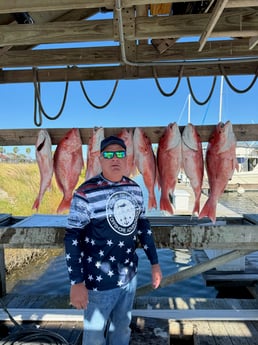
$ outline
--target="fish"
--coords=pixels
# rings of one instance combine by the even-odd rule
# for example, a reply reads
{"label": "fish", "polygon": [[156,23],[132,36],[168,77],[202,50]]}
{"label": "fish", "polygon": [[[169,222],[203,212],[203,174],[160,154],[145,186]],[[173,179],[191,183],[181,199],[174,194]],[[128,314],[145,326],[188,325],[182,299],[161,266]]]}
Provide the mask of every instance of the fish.
{"label": "fish", "polygon": [[202,191],[202,187],[204,171],[204,161],[203,156],[202,145],[200,136],[197,131],[196,127],[192,124],[188,123],[185,127],[182,134],[182,163],[183,169],[190,182],[190,184],[194,192],[195,200],[194,206],[192,212],[193,215],[199,215],[200,207],[200,200]]}
{"label": "fish", "polygon": [[70,208],[73,192],[79,179],[80,174],[84,164],[83,162],[82,145],[79,129],[73,128],[68,131],[58,144],[54,154],[54,171],[56,179],[57,184],[60,190],[63,194],[63,198],[57,209],[57,213],[62,213]]}
{"label": "fish", "polygon": [[239,169],[236,157],[236,140],[232,125],[230,121],[225,122],[227,123],[219,122],[215,128],[208,142],[205,161],[210,191],[208,198],[199,215],[200,219],[207,216],[214,224],[216,221],[216,209],[219,198],[224,191],[228,181],[232,178],[234,171]]}
{"label": "fish", "polygon": [[154,189],[157,182],[157,165],[156,158],[153,151],[151,141],[142,128],[136,127],[134,131],[133,139],[134,151],[134,158],[135,164],[138,170],[143,176],[144,183],[148,191],[148,208],[149,210],[157,208],[157,203],[155,194]]}
{"label": "fish", "polygon": [[132,176],[132,177],[136,175],[136,171],[137,169],[135,165],[134,158],[134,154],[133,135],[133,130],[124,128],[117,136],[123,140],[124,140],[126,146],[127,166],[125,175],[128,177]]}
{"label": "fish", "polygon": [[101,142],[104,138],[104,128],[102,127],[95,127],[93,129],[91,137],[89,138],[87,156],[87,167],[86,171],[85,180],[87,180],[94,176],[95,176],[101,172],[101,167],[99,159],[100,153],[100,146]]}
{"label": "fish", "polygon": [[52,143],[49,134],[46,129],[41,129],[38,134],[37,140],[35,145],[36,159],[39,168],[40,176],[40,186],[38,195],[33,204],[32,209],[36,209],[38,211],[41,202],[46,190],[50,189],[52,181],[53,171],[53,161],[52,152],[51,147],[52,149]]}
{"label": "fish", "polygon": [[166,212],[170,214],[174,214],[174,208],[171,202],[171,196],[173,195],[176,185],[178,179],[178,175],[182,165],[181,133],[176,122],[168,124],[159,140],[157,154],[157,161],[159,180],[159,186],[161,191],[160,202],[160,210]]}

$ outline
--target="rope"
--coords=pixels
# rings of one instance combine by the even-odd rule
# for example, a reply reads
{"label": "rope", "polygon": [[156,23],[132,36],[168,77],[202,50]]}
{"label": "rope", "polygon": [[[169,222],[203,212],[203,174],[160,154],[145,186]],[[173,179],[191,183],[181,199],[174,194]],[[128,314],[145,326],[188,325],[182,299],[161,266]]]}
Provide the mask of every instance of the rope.
{"label": "rope", "polygon": [[107,102],[102,105],[97,105],[91,101],[89,97],[83,84],[83,81],[80,81],[80,84],[84,95],[87,100],[91,106],[97,109],[102,109],[108,106],[112,100],[115,94],[119,81],[120,80],[116,80],[113,90],[111,94],[111,95],[107,101]]}
{"label": "rope", "polygon": [[[46,118],[50,120],[55,120],[59,118],[63,112],[67,97],[68,91],[69,83],[67,80],[66,82],[63,100],[60,109],[57,113],[56,115],[52,116],[48,115],[44,109],[44,108],[41,101],[41,96],[40,83],[38,80],[38,72],[36,68],[33,68],[33,73],[34,93],[34,124],[39,127],[42,123],[42,112]],[[39,121],[37,121],[37,106],[39,106]]]}
{"label": "rope", "polygon": [[58,334],[54,332],[44,329],[37,329],[29,328],[25,329],[20,326],[19,327],[21,328],[10,335],[5,338],[1,340],[1,345],[14,345],[18,343],[20,345],[24,344],[28,344],[34,342],[37,344],[42,344],[40,345],[48,344],[65,345],[69,345],[69,344],[65,338]]}
{"label": "rope", "polygon": [[183,71],[184,67],[182,65],[180,68],[179,74],[176,86],[175,86],[174,90],[173,90],[169,93],[167,93],[162,89],[158,80],[157,72],[155,67],[153,65],[153,73],[155,82],[158,88],[158,89],[163,96],[168,97],[173,96],[176,92],[177,91],[180,84],[181,78],[182,80]]}
{"label": "rope", "polygon": [[202,102],[198,100],[197,99],[194,94],[191,86],[190,79],[191,78],[187,77],[187,81],[190,93],[194,101],[199,105],[205,105],[210,99],[214,91],[214,90],[216,83],[217,78],[216,75],[213,79],[213,83],[211,89],[211,90],[206,100]]}
{"label": "rope", "polygon": [[257,69],[254,77],[249,86],[245,89],[240,90],[233,86],[233,85],[230,81],[227,75],[226,75],[224,67],[221,65],[219,65],[219,68],[221,73],[224,77],[228,85],[234,92],[239,93],[243,93],[247,92],[252,88],[256,81],[258,76],[258,67]]}
{"label": "rope", "polygon": [[22,327],[12,316],[9,312],[1,298],[0,301],[2,308],[8,315],[10,319],[15,326],[13,333],[4,338],[0,340],[0,345],[14,345],[18,343],[20,345],[35,342],[35,344],[48,344],[65,345],[69,345],[66,339],[59,334],[52,331],[46,330],[48,329],[26,328]]}

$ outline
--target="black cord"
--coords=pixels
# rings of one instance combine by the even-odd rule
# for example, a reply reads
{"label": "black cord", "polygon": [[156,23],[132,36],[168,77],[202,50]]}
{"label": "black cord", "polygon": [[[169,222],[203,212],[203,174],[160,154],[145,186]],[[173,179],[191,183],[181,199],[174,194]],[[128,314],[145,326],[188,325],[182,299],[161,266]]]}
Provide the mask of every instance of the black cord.
{"label": "black cord", "polygon": [[15,327],[12,333],[6,337],[0,340],[0,345],[13,345],[19,343],[19,345],[26,344],[33,341],[40,342],[41,345],[48,344],[65,345],[69,345],[66,339],[59,334],[52,331],[46,329],[42,329],[31,327],[27,327],[25,328],[18,323],[12,316],[5,305],[0,297],[0,301],[2,308],[7,314],[12,322],[15,326]]}
{"label": "black cord", "polygon": [[41,345],[45,344],[68,345],[70,345],[69,344],[65,338],[58,334],[54,332],[44,329],[24,328],[20,326],[18,330],[15,331],[8,336],[1,340],[0,339],[0,344],[3,345],[13,345],[18,343],[20,344],[18,345],[27,344],[33,341],[36,341],[36,343],[40,343]]}

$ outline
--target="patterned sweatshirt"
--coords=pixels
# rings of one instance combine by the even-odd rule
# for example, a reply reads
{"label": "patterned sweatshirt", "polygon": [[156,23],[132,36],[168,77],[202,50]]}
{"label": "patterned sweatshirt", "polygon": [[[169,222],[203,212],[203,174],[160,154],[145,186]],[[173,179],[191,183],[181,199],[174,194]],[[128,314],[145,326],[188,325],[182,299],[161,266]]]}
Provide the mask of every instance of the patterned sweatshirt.
{"label": "patterned sweatshirt", "polygon": [[67,267],[70,279],[72,285],[78,283],[85,282],[86,287],[91,290],[106,290],[124,286],[134,277],[137,272],[138,257],[135,251],[138,239],[149,260],[152,265],[158,263],[158,259],[156,250],[149,221],[145,216],[142,191],[138,184],[124,176],[120,182],[112,182],[105,179],[101,174],[83,183],[75,192],[72,200],[65,237],[65,246]]}

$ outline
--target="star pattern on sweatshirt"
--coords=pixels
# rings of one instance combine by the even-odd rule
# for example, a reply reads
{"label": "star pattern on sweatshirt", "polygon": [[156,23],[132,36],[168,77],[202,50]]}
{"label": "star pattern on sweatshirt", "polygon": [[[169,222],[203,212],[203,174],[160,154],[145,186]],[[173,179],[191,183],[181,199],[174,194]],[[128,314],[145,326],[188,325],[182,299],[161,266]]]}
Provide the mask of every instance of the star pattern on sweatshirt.
{"label": "star pattern on sweatshirt", "polygon": [[[138,240],[138,235],[142,248],[146,251],[152,250],[150,246],[152,239],[152,232],[150,228],[144,228],[144,223],[142,228],[135,231],[130,237],[125,236],[115,237],[111,231],[109,238],[103,239],[89,230],[83,239],[83,244],[78,237],[71,240],[69,250],[65,254],[68,272],[70,276],[70,281],[72,285],[79,283],[85,280],[86,285],[89,284],[89,288],[95,291],[102,290],[105,284],[112,284],[109,286],[118,287],[122,287],[126,282],[131,272],[137,272],[137,262],[135,258],[135,247]],[[80,271],[82,275],[78,275]]]}

